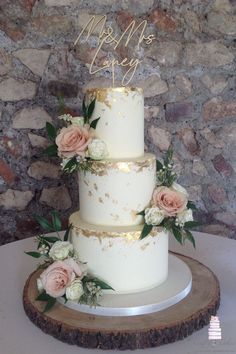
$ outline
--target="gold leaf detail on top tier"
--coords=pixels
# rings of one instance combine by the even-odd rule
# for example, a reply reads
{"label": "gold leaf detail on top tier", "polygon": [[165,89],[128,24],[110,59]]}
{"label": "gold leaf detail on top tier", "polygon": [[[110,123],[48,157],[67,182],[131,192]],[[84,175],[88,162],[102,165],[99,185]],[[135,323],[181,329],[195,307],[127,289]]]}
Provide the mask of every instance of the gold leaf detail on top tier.
{"label": "gold leaf detail on top tier", "polygon": [[[130,87],[111,87],[109,88],[94,88],[88,89],[86,90],[86,94],[88,98],[89,101],[92,101],[95,97],[98,102],[103,103],[108,107],[111,108],[112,104],[112,102],[110,102],[108,95],[111,94],[113,93],[111,92],[116,92],[123,93],[127,95],[131,92],[138,92],[142,93],[144,91],[140,88]],[[111,101],[116,101],[116,99],[112,98]]]}

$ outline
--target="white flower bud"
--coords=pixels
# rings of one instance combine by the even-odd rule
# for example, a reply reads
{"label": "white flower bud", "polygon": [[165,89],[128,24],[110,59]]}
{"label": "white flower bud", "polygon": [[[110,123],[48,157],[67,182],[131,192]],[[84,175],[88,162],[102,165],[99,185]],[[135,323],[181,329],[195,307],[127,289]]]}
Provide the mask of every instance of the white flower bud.
{"label": "white flower bud", "polygon": [[163,211],[156,207],[152,207],[154,208],[149,208],[145,209],[145,220],[146,224],[155,226],[160,224],[163,220],[165,217],[165,215]]}
{"label": "white flower bud", "polygon": [[73,252],[73,246],[70,242],[66,241],[56,241],[52,246],[49,252],[49,256],[54,260],[62,260],[66,259],[69,255],[69,254]]}
{"label": "white flower bud", "polygon": [[193,216],[192,209],[186,209],[184,210],[177,215],[176,221],[182,226],[184,226],[185,223],[189,221],[193,221]]}
{"label": "white flower bud", "polygon": [[42,293],[44,289],[43,284],[40,278],[37,278],[37,286],[39,293]]}
{"label": "white flower bud", "polygon": [[80,116],[76,116],[78,117],[71,117],[70,122],[75,125],[84,126],[84,117]]}
{"label": "white flower bud", "polygon": [[99,139],[93,139],[91,143],[88,146],[88,153],[89,157],[90,157],[95,160],[100,160],[105,158],[108,156],[108,152],[107,147],[104,141],[103,141]]}
{"label": "white flower bud", "polygon": [[66,296],[67,300],[74,301],[78,301],[83,294],[84,293],[82,281],[81,280],[77,278],[66,288]]}

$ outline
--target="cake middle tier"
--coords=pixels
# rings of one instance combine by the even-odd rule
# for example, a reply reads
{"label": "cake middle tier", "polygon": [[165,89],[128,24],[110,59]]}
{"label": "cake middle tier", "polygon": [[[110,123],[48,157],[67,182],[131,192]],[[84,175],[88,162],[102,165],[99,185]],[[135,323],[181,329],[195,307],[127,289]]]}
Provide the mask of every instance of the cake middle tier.
{"label": "cake middle tier", "polygon": [[136,225],[142,223],[142,217],[136,214],[149,205],[155,187],[156,177],[156,160],[155,155],[147,153],[138,158],[130,160],[111,160],[95,161],[91,163],[91,171],[79,172],[79,184],[80,214],[82,219],[89,223],[97,225],[124,226]]}

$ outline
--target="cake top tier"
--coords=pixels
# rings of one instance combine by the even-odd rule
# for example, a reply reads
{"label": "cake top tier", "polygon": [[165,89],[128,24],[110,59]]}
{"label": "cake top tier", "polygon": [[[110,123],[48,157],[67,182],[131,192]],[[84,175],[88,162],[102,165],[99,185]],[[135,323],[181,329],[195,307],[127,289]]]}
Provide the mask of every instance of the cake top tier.
{"label": "cake top tier", "polygon": [[86,91],[86,102],[89,103],[95,98],[96,98],[95,106],[91,120],[100,118],[96,127],[96,136],[107,144],[109,154],[109,158],[132,158],[142,156],[144,152],[144,105],[143,92],[141,88],[129,87],[112,87],[108,88],[91,88]]}

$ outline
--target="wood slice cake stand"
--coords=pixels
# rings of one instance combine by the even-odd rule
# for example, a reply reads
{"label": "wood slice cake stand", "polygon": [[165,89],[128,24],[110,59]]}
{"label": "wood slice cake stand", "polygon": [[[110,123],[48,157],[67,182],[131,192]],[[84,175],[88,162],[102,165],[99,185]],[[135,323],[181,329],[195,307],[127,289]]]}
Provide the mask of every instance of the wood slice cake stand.
{"label": "wood slice cake stand", "polygon": [[36,284],[36,280],[40,273],[40,269],[30,275],[25,285],[23,295],[23,303],[25,311],[30,320],[44,332],[64,342],[87,348],[114,349],[122,350],[127,349],[136,349],[154,347],[179,340],[184,338],[206,325],[209,324],[211,315],[215,315],[220,303],[220,289],[218,280],[211,270],[199,262],[191,258],[178,254],[174,254],[188,265],[192,274],[192,288],[189,294],[182,300],[176,304],[160,311],[142,315],[132,316],[101,316],[79,312],[64,306],[58,303],[47,313],[42,313],[44,303],[35,300],[38,294]]}

